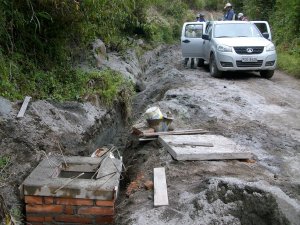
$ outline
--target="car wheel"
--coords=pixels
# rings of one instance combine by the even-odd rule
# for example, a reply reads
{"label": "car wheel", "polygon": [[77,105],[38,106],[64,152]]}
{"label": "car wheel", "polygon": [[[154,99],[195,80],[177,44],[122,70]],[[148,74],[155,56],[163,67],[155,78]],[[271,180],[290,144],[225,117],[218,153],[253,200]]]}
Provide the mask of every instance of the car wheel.
{"label": "car wheel", "polygon": [[274,70],[264,70],[260,71],[260,73],[261,77],[268,79],[269,79],[273,76],[274,72]]}
{"label": "car wheel", "polygon": [[215,57],[213,53],[210,58],[209,69],[210,67],[210,74],[213,78],[214,77],[218,78],[222,76],[222,72],[218,70],[220,69],[217,68]]}
{"label": "car wheel", "polygon": [[200,67],[204,66],[204,59],[199,58],[198,61],[197,66]]}

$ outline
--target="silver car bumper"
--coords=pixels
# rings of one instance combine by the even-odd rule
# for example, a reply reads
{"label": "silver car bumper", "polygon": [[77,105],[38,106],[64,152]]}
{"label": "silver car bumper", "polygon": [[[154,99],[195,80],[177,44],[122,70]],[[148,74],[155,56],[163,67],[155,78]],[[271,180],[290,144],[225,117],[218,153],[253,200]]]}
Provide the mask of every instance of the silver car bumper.
{"label": "silver car bumper", "polygon": [[275,70],[277,58],[276,51],[268,51],[268,52],[264,50],[265,51],[260,54],[254,55],[244,55],[238,54],[234,52],[217,52],[216,55],[216,60],[217,66],[220,71],[247,71],[268,70]]}

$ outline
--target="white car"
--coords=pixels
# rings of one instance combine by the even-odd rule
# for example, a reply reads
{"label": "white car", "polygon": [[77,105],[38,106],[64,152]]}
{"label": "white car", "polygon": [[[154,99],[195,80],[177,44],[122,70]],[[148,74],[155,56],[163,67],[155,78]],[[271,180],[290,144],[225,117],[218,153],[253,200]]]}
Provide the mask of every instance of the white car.
{"label": "white car", "polygon": [[[199,59],[198,64],[200,67],[205,61],[209,63],[211,77],[221,77],[223,71],[259,71],[261,76],[265,78],[270,78],[273,76],[276,65],[277,57],[275,47],[271,40],[271,34],[269,24],[265,21],[212,21],[207,23],[195,22],[189,22],[184,24],[182,31],[181,41],[182,55],[186,58],[191,57]],[[203,34],[202,37],[187,35],[187,31],[191,32],[195,28],[201,26]]]}

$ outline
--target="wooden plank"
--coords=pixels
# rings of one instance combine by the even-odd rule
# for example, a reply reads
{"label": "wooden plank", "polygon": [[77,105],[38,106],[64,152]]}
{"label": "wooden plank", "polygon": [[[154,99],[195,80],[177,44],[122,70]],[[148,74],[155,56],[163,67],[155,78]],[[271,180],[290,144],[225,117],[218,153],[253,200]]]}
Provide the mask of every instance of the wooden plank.
{"label": "wooden plank", "polygon": [[23,117],[27,108],[29,102],[31,98],[32,97],[26,96],[24,100],[20,110],[17,116],[17,118],[19,118]]}
{"label": "wooden plank", "polygon": [[143,136],[144,133],[153,133],[156,131],[152,128],[146,127],[140,128],[132,127],[132,131],[130,132],[134,135],[141,136]]}
{"label": "wooden plank", "polygon": [[202,129],[195,129],[193,130],[183,130],[173,131],[161,132],[147,133],[143,133],[143,136],[146,137],[160,136],[165,135],[177,135],[194,134],[204,134],[210,132]]}
{"label": "wooden plank", "polygon": [[181,147],[196,146],[211,147],[215,146],[213,144],[213,143],[202,142],[198,142],[182,143],[179,144],[177,143],[178,144],[170,142],[167,144],[172,145],[177,147]]}
{"label": "wooden plank", "polygon": [[147,137],[145,138],[139,138],[139,140],[140,142],[149,141],[157,140],[157,137]]}
{"label": "wooden plank", "polygon": [[161,167],[159,168],[154,168],[154,206],[162,206],[169,205],[168,198],[167,187],[165,171],[165,168]]}
{"label": "wooden plank", "polygon": [[[233,141],[225,137],[218,135],[170,135],[168,136],[160,136],[158,139],[159,141],[170,154],[177,160],[213,160],[236,159],[249,159],[253,155],[242,146],[238,145]],[[187,145],[184,147],[181,146],[182,143],[194,143],[197,142],[202,142],[213,143],[213,147],[201,146],[197,146]]]}

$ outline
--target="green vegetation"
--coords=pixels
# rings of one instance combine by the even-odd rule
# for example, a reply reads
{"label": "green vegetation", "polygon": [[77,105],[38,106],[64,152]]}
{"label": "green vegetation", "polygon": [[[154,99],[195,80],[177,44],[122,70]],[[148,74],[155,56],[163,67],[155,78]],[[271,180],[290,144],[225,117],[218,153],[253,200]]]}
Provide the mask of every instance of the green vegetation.
{"label": "green vegetation", "polygon": [[0,156],[0,171],[2,171],[7,165],[10,161],[10,157],[6,156]]}
{"label": "green vegetation", "polygon": [[[84,95],[90,92],[88,84],[90,80],[95,78],[95,72],[88,74],[80,70],[77,65],[83,61],[91,61],[91,43],[97,38],[101,38],[109,49],[115,51],[123,51],[133,46],[132,39],[144,38],[150,46],[162,43],[178,43],[181,26],[184,21],[195,19],[195,13],[204,10],[223,10],[224,0],[132,0],[74,1],[62,0],[58,1],[48,0],[1,0],[0,8],[0,95],[12,99],[21,99],[27,94],[39,99],[74,100],[82,100]],[[299,36],[300,6],[299,0],[231,0],[236,12],[243,12],[251,19],[268,20],[272,26],[274,39],[279,53],[279,67],[295,75],[299,75],[300,42]],[[109,105],[112,101],[112,93],[98,90],[101,100]],[[112,84],[104,74],[114,72],[105,70],[101,85]]]}
{"label": "green vegetation", "polygon": [[[45,0],[1,0],[0,5],[0,95],[12,99],[21,99],[25,94],[40,99],[73,100],[79,99],[90,91],[87,85],[88,79],[94,79],[95,73],[87,75],[75,66],[82,61],[91,61],[90,51],[92,42],[97,38],[101,38],[110,50],[122,51],[129,47],[132,43],[130,38],[145,38],[150,44],[171,43],[177,40],[187,7],[183,1],[159,0],[144,0],[140,1],[132,0],[118,1],[120,0],[100,1],[89,0],[81,1],[73,1],[63,0],[59,1]],[[99,93],[101,99],[108,98],[102,102],[110,103],[113,92],[104,92]],[[101,80],[106,84],[113,84],[108,80]],[[102,75],[109,72],[105,71]],[[104,76],[106,79],[110,76]]]}
{"label": "green vegetation", "polygon": [[[134,87],[133,83],[125,78],[119,73],[109,69],[104,70],[91,72],[81,72],[80,77],[85,77],[88,85],[88,89],[82,88],[80,92],[78,92],[85,96],[90,95],[96,95],[100,96],[100,101],[106,105],[112,105],[114,100],[118,99],[119,100],[125,99],[126,101],[129,100],[125,94],[124,96],[125,90],[131,97],[134,93]],[[71,96],[69,97],[73,98],[76,96]]]}
{"label": "green vegetation", "polygon": [[278,64],[279,68],[284,70],[300,78],[300,35],[299,37],[300,29],[300,0],[277,0],[276,3],[274,12],[271,14],[270,19],[274,32],[274,39],[277,46],[278,52]]}
{"label": "green vegetation", "polygon": [[284,51],[280,51],[278,55],[278,67],[283,70],[288,72],[289,73],[294,75],[295,77],[300,78],[300,56],[299,54],[295,54],[285,53]]}
{"label": "green vegetation", "polygon": [[10,163],[11,161],[10,162],[10,157],[8,156],[0,156],[0,188],[2,184],[2,182],[4,182],[7,178],[8,177],[10,176],[8,175],[7,175],[5,171]]}

